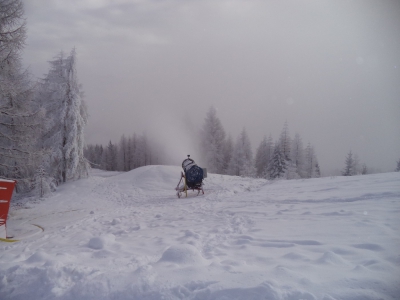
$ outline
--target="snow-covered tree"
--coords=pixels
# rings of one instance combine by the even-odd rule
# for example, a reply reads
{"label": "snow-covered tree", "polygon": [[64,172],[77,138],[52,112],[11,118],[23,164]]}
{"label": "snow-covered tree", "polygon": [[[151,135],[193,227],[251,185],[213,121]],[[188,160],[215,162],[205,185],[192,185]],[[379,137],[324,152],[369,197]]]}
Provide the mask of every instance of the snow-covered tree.
{"label": "snow-covered tree", "polygon": [[152,145],[152,141],[149,140],[146,134],[138,135],[135,132],[129,140],[129,156],[128,158],[130,166],[130,169],[134,169],[139,167],[148,165],[152,164],[154,159],[156,155],[154,155],[151,145]]}
{"label": "snow-covered tree", "polygon": [[286,161],[291,161],[291,154],[290,156],[291,148],[291,141],[289,133],[288,124],[286,121],[285,123],[281,133],[279,141],[280,145],[280,150],[283,154]]}
{"label": "snow-covered tree", "polygon": [[269,160],[269,156],[267,159],[266,153],[267,143],[267,139],[265,135],[263,139],[260,143],[256,151],[255,161],[256,175],[258,177],[263,177],[264,173],[265,170]]}
{"label": "snow-covered tree", "polygon": [[43,198],[50,194],[50,193],[56,189],[56,185],[53,178],[48,175],[45,170],[42,166],[39,166],[35,172],[34,181],[33,191],[35,195],[39,198]]}
{"label": "snow-covered tree", "polygon": [[305,178],[311,178],[315,177],[315,166],[317,162],[317,161],[314,149],[309,142],[305,150],[304,169],[305,174]]}
{"label": "snow-covered tree", "polygon": [[76,53],[74,48],[67,58],[62,52],[54,60],[50,61],[50,69],[47,75],[42,81],[37,95],[37,99],[46,110],[46,131],[43,137],[42,147],[50,150],[50,156],[48,169],[50,174],[56,179],[57,183],[65,182],[87,176],[89,165],[85,159],[83,154],[84,142],[84,130],[87,120],[87,111],[78,82],[76,68]]}
{"label": "snow-covered tree", "polygon": [[354,169],[353,171],[354,163],[352,151],[349,151],[349,152],[346,158],[345,163],[345,168],[342,173],[343,176],[350,176],[354,175]]}
{"label": "snow-covered tree", "polygon": [[294,164],[291,159],[291,139],[289,133],[288,124],[286,121],[285,123],[281,133],[279,141],[280,145],[280,150],[284,156],[286,168],[285,173],[285,178],[288,179],[292,179],[297,177],[295,168]]}
{"label": "snow-covered tree", "polygon": [[114,144],[110,141],[106,147],[99,145],[94,146],[92,145],[87,145],[85,149],[85,156],[95,168],[100,168],[106,170],[117,171],[128,171],[143,166],[155,164],[163,164],[163,148],[158,143],[151,139],[145,134],[141,135],[134,133],[131,137],[127,138],[123,134],[118,144]]}
{"label": "snow-covered tree", "polygon": [[110,139],[107,147],[105,148],[103,152],[102,163],[102,169],[109,171],[116,171],[118,167],[118,151],[117,146],[113,144]]}
{"label": "snow-covered tree", "polygon": [[16,191],[28,191],[31,187],[31,179],[37,166],[36,138],[42,115],[35,107],[32,101],[32,91],[33,91],[28,73],[22,70],[20,56],[25,42],[26,34],[25,21],[23,15],[23,5],[21,0],[0,0],[0,178],[18,179]]}
{"label": "snow-covered tree", "polygon": [[95,145],[94,150],[94,154],[93,167],[96,168],[100,168],[102,159],[102,157],[104,149],[102,145]]}
{"label": "snow-covered tree", "polygon": [[273,141],[271,136],[267,139],[265,135],[264,138],[261,142],[257,150],[255,160],[256,176],[264,178],[269,178],[268,169],[270,163],[273,151]]}
{"label": "snow-covered tree", "polygon": [[277,142],[274,147],[274,151],[272,156],[272,160],[269,165],[268,171],[269,175],[269,178],[274,179],[282,178],[283,177],[285,173],[287,168],[285,156],[282,150],[281,149],[281,143]]}
{"label": "snow-covered tree", "polygon": [[314,173],[316,178],[320,178],[321,177],[321,173],[320,169],[319,164],[317,161],[315,164],[315,173]]}
{"label": "snow-covered tree", "polygon": [[362,166],[362,169],[361,174],[364,175],[368,174],[368,170],[366,165],[365,162]]}
{"label": "snow-covered tree", "polygon": [[26,24],[24,16],[23,4],[21,0],[0,0],[0,69],[2,72],[7,71],[8,67],[13,68],[15,63],[20,64],[20,53],[24,46],[26,37]]}
{"label": "snow-covered tree", "polygon": [[228,174],[228,170],[229,164],[232,158],[233,152],[233,147],[234,149],[232,138],[230,134],[225,141],[223,149],[223,174]]}
{"label": "snow-covered tree", "polygon": [[138,138],[136,133],[133,133],[131,137],[129,139],[129,152],[130,156],[129,159],[130,165],[129,169],[131,170],[136,168],[139,166],[139,162],[138,162],[136,153],[137,151]]}
{"label": "snow-covered tree", "polygon": [[130,149],[128,141],[124,134],[123,136],[122,134],[119,144],[118,151],[118,170],[121,171],[129,171],[129,159],[130,155],[129,151]]}
{"label": "snow-covered tree", "polygon": [[303,178],[305,177],[304,166],[304,150],[302,140],[299,134],[297,133],[296,133],[294,138],[292,141],[291,156],[291,160],[294,172],[293,177],[294,178]]}
{"label": "snow-covered tree", "polygon": [[209,172],[212,173],[222,174],[224,171],[224,152],[225,136],[225,132],[214,107],[211,107],[208,112],[204,121],[201,133],[201,145],[200,147],[203,161],[204,161]]}
{"label": "snow-covered tree", "polygon": [[238,137],[233,151],[231,160],[228,169],[228,174],[233,175],[240,176],[251,177],[255,176],[256,171],[254,167],[253,156],[251,148],[251,144],[248,136],[244,127],[242,131]]}
{"label": "snow-covered tree", "polygon": [[132,137],[128,137],[126,141],[126,145],[127,159],[126,163],[127,165],[127,169],[128,171],[133,169],[133,156],[132,151],[133,153],[132,142]]}

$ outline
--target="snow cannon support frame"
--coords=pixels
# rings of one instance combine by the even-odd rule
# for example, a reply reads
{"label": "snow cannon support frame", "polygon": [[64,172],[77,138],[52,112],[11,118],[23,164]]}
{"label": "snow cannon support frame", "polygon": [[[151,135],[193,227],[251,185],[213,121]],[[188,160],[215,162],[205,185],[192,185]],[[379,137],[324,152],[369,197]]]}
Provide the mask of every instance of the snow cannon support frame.
{"label": "snow cannon support frame", "polygon": [[[203,179],[207,176],[203,176],[206,174],[206,170],[199,167],[195,164],[194,160],[190,158],[190,155],[188,155],[188,158],[183,161],[182,164],[183,172],[181,172],[181,177],[176,189],[178,198],[182,197],[181,196],[183,192],[187,198],[187,191],[189,190],[198,191],[197,196],[201,191],[204,195],[203,184]],[[183,186],[180,185],[183,179]]]}

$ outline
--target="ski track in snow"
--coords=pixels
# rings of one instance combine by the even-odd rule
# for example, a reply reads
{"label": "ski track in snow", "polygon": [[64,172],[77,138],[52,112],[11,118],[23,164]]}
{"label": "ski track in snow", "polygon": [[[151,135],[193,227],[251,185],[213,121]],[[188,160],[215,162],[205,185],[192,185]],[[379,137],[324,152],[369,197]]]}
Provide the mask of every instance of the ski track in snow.
{"label": "ski track in snow", "polygon": [[188,198],[177,198],[174,189],[179,179],[180,168],[171,166],[148,166],[124,173],[93,170],[91,178],[65,184],[52,196],[44,200],[35,201],[24,199],[12,204],[7,230],[22,240],[17,243],[0,244],[0,299],[7,299],[222,299],[321,299],[325,300],[340,299],[400,299],[400,218],[400,173],[393,173],[359,176],[269,182],[265,180],[210,174],[205,181],[205,195],[196,196],[197,192],[189,191]]}

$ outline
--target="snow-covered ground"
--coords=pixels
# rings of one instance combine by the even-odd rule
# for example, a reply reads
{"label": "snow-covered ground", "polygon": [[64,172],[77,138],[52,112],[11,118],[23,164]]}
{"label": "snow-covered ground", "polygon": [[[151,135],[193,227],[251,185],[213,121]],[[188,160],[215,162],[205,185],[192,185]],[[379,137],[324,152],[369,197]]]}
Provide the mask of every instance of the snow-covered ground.
{"label": "snow-covered ground", "polygon": [[93,170],[90,178],[66,184],[50,197],[39,201],[13,201],[7,231],[21,241],[14,243],[0,243],[0,299],[27,299],[32,300],[55,299],[75,300],[82,299],[285,299],[291,300],[310,299],[361,299],[400,299],[400,173],[284,181],[271,181],[209,174],[205,187],[205,195],[199,196],[191,192],[188,198],[177,199],[174,189],[180,177],[180,168],[171,166],[148,166],[126,173],[115,173]]}

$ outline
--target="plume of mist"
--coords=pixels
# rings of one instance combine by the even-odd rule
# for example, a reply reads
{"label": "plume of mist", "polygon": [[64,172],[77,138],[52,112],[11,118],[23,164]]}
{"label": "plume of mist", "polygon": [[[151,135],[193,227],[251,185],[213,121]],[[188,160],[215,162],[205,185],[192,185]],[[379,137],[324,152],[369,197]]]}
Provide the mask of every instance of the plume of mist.
{"label": "plume of mist", "polygon": [[199,164],[200,163],[199,142],[199,128],[194,125],[190,117],[190,113],[176,114],[166,111],[158,114],[147,127],[146,131],[152,139],[154,139],[163,148],[164,156],[166,163],[176,165],[180,165],[185,158],[189,155]]}

